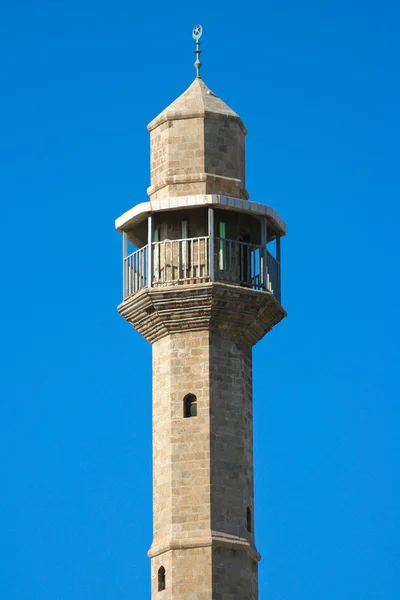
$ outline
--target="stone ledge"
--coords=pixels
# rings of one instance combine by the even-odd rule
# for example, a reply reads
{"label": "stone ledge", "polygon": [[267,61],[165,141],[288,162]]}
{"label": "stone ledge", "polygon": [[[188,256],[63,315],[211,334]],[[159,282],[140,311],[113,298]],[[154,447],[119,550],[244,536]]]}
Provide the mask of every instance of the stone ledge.
{"label": "stone ledge", "polygon": [[119,305],[118,312],[152,344],[168,334],[192,331],[215,329],[228,330],[240,337],[245,338],[254,345],[288,314],[271,293],[223,283],[212,282],[189,285],[179,285],[155,288],[144,288]]}
{"label": "stone ledge", "polygon": [[210,535],[181,540],[173,539],[163,545],[151,547],[148,553],[149,558],[153,558],[160,555],[173,550],[183,550],[208,547],[225,548],[246,552],[255,560],[258,562],[261,560],[261,556],[255,547],[245,538],[227,535],[221,532],[211,531]]}
{"label": "stone ledge", "polygon": [[162,189],[171,185],[198,183],[219,183],[223,186],[225,184],[229,184],[233,187],[236,188],[239,193],[243,194],[244,198],[238,198],[241,200],[248,200],[249,194],[244,187],[243,183],[240,179],[204,172],[181,175],[174,174],[173,169],[169,169],[172,172],[168,172],[164,178],[158,184],[148,187],[147,194],[151,196]]}

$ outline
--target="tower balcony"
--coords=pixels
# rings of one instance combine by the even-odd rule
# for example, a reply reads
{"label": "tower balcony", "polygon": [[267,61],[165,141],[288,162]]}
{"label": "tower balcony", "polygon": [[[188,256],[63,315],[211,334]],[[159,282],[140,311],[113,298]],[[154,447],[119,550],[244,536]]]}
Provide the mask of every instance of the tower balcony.
{"label": "tower balcony", "polygon": [[202,236],[197,237],[151,242],[150,253],[148,244],[123,257],[123,301],[146,287],[157,288],[184,285],[193,285],[216,281],[271,293],[280,304],[281,300],[281,284],[280,261],[263,245],[219,237]]}
{"label": "tower balcony", "polygon": [[123,299],[117,311],[152,343],[167,334],[217,328],[246,339],[253,345],[286,316],[281,300],[281,238],[286,232],[285,224],[271,207],[241,199],[211,194],[204,194],[154,200],[135,206],[117,220],[116,225],[123,237]]}

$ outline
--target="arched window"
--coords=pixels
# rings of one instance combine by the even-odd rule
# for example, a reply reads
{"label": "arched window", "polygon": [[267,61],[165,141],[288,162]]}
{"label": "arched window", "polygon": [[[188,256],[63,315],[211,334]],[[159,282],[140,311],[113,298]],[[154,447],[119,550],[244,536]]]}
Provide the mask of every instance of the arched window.
{"label": "arched window", "polygon": [[247,526],[247,530],[250,534],[252,530],[252,519],[251,510],[248,506],[247,508],[246,515]]}
{"label": "arched window", "polygon": [[188,393],[184,398],[184,417],[193,417],[197,416],[197,398],[194,394]]}
{"label": "arched window", "polygon": [[165,579],[165,568],[162,566],[161,566],[158,571],[158,591],[162,591],[165,590],[166,586]]}

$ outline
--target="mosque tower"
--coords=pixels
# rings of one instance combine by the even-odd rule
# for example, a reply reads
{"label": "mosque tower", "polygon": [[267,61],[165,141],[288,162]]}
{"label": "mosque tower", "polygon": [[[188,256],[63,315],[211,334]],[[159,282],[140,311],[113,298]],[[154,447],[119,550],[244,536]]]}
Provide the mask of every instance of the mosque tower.
{"label": "mosque tower", "polygon": [[153,510],[153,540],[150,550],[152,600],[258,600],[258,554],[255,542],[253,455],[252,347],[287,314],[281,304],[280,238],[286,233],[285,224],[272,207],[251,201],[245,186],[245,138],[247,131],[240,117],[209,89],[200,76],[200,49],[201,25],[192,30],[196,45],[196,78],[187,90],[149,124],[151,183],[148,189],[149,201],[138,204],[117,219],[116,227],[123,237],[123,300],[118,309],[119,313],[152,344]]}

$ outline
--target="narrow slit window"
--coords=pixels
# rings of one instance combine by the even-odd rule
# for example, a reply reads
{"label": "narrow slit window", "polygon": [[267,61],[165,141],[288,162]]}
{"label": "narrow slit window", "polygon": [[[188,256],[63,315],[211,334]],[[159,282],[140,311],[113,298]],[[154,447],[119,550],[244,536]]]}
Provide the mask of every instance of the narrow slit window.
{"label": "narrow slit window", "polygon": [[158,571],[158,590],[159,592],[165,590],[166,588],[165,568],[162,566],[161,566]]}
{"label": "narrow slit window", "polygon": [[252,530],[252,519],[251,510],[248,506],[247,508],[246,514],[247,526],[247,530],[250,534]]}
{"label": "narrow slit window", "polygon": [[197,397],[193,394],[187,394],[184,398],[184,417],[187,418],[193,417],[197,416]]}

